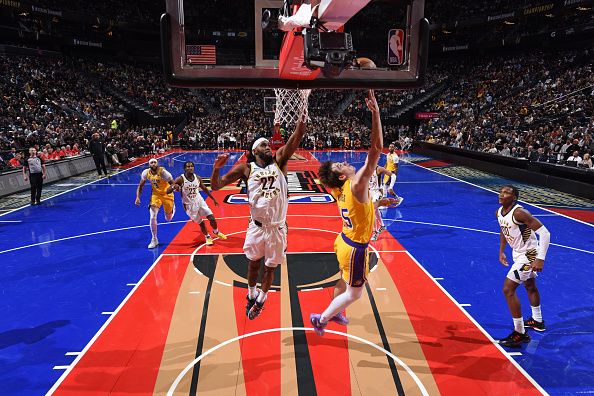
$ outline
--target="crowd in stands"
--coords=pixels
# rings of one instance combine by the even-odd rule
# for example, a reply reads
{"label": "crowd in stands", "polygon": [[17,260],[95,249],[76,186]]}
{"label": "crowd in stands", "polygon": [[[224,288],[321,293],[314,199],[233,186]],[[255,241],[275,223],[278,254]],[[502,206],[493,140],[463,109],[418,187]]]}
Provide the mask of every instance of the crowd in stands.
{"label": "crowd in stands", "polygon": [[26,153],[29,147],[36,147],[41,157],[49,161],[56,160],[76,155],[86,150],[91,134],[100,131],[109,151],[115,151],[120,157],[119,162],[124,162],[131,157],[141,156],[159,149],[169,137],[171,128],[151,126],[141,127],[132,127],[128,125],[124,116],[125,107],[86,78],[78,63],[61,59],[53,59],[33,57],[9,57],[1,56],[0,64],[0,168],[9,168],[8,163],[17,156],[15,152]]}
{"label": "crowd in stands", "polygon": [[592,49],[554,54],[540,53],[511,57],[505,60],[499,58],[481,59],[465,67],[450,68],[454,83],[435,100],[430,110],[441,112],[439,117],[421,126],[418,138],[430,142],[448,145],[455,147],[523,158],[530,160],[591,168],[590,158],[594,151],[594,118],[594,78]]}
{"label": "crowd in stands", "polygon": [[[265,108],[265,97],[275,97],[272,90],[207,89],[189,90],[168,88],[163,82],[158,67],[62,58],[52,59],[37,57],[4,57],[0,58],[0,140],[0,167],[16,162],[16,152],[26,153],[27,147],[37,147],[41,157],[49,161],[83,153],[87,148],[91,133],[100,132],[106,145],[109,162],[117,166],[132,158],[160,151],[175,140],[183,149],[245,148],[255,137],[272,135],[272,107]],[[448,79],[448,87],[425,110],[440,112],[440,117],[422,125],[416,138],[457,147],[528,158],[533,161],[588,164],[593,153],[594,75],[592,71],[592,51],[583,50],[556,54],[536,53],[515,56],[443,61],[430,67],[428,86],[421,89],[405,91],[377,91],[378,100],[385,116],[391,114],[403,105]],[[309,98],[310,127],[302,146],[312,149],[340,148],[353,149],[365,148],[368,144],[368,128],[365,124],[365,91],[344,91],[314,90]],[[126,116],[127,107],[102,87],[108,85],[160,113],[186,115],[188,122],[173,136],[173,125],[164,127],[130,125]],[[413,134],[408,126],[389,125],[385,123],[385,143],[396,141],[400,137]],[[283,125],[282,132],[286,139],[292,131],[290,125]]]}

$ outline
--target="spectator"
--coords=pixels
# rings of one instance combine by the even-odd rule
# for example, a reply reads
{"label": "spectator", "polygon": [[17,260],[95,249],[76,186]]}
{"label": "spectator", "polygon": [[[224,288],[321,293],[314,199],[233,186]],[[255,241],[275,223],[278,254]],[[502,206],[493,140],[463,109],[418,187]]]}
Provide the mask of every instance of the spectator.
{"label": "spectator", "polygon": [[572,155],[567,158],[566,163],[567,164],[572,166],[576,166],[582,163],[582,159],[579,155],[579,151],[575,150]]}
{"label": "spectator", "polygon": [[11,167],[15,168],[19,168],[22,167],[21,158],[21,154],[16,152],[15,157],[14,157],[8,161],[8,163]]}
{"label": "spectator", "polygon": [[118,166],[122,164],[118,161],[118,154],[116,149],[112,144],[108,144],[105,151],[107,155],[108,162],[113,166],[114,165]]}
{"label": "spectator", "polygon": [[584,168],[591,169],[593,168],[593,163],[591,157],[589,153],[585,153],[583,159],[579,165],[579,166]]}

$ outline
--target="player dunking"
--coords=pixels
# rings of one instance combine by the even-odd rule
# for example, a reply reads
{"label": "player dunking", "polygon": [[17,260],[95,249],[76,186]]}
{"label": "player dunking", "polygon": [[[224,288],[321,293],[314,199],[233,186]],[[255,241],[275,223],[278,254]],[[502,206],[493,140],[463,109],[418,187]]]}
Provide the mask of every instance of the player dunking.
{"label": "player dunking", "polygon": [[[217,190],[240,179],[246,183],[251,219],[247,229],[244,247],[245,254],[249,261],[248,274],[248,289],[246,313],[250,320],[255,319],[261,312],[274,277],[275,268],[284,260],[287,243],[286,217],[288,206],[288,184],[286,178],[288,161],[299,146],[306,129],[305,123],[300,121],[296,126],[295,130],[284,146],[280,148],[273,154],[268,140],[264,138],[257,139],[250,148],[248,155],[248,162],[240,164],[221,177],[218,173],[228,160],[228,154],[219,155],[214,164],[211,179],[211,186],[213,190]],[[265,261],[264,273],[261,282],[261,290],[256,289],[258,274],[263,257]]]}
{"label": "player dunking", "polygon": [[312,313],[310,317],[310,321],[318,335],[323,335],[329,320],[334,321],[340,324],[348,324],[348,320],[340,313],[360,297],[369,272],[368,259],[368,247],[374,223],[374,206],[369,190],[369,182],[375,171],[383,146],[382,129],[379,108],[373,91],[370,89],[366,103],[372,114],[371,145],[364,166],[358,171],[349,163],[324,162],[319,168],[319,178],[325,186],[332,189],[332,194],[336,199],[343,222],[342,233],[337,236],[334,245],[342,277],[335,286],[334,299],[322,314]]}
{"label": "player dunking", "polygon": [[[528,343],[530,338],[524,327],[530,327],[537,331],[545,331],[545,325],[542,317],[539,292],[536,286],[536,279],[537,273],[542,271],[550,240],[550,234],[545,226],[517,203],[519,196],[518,189],[512,186],[505,186],[500,190],[499,201],[502,206],[497,210],[496,214],[500,227],[500,240],[499,261],[505,266],[509,266],[504,250],[507,242],[513,250],[513,263],[504,282],[503,291],[514,322],[514,331],[505,338],[499,341],[501,345],[512,347],[520,347],[522,343]],[[527,291],[532,310],[532,316],[524,322],[522,315],[520,302],[516,294],[517,287],[523,283]],[[535,236],[539,235],[539,241]]]}
{"label": "player dunking", "polygon": [[148,180],[152,187],[151,198],[149,206],[150,218],[150,227],[152,235],[152,239],[148,247],[150,249],[157,247],[159,243],[157,236],[157,217],[160,206],[163,206],[166,220],[171,221],[175,212],[174,195],[167,193],[167,188],[173,183],[173,179],[170,173],[162,167],[158,166],[158,161],[155,157],[149,160],[149,169],[146,169],[142,172],[141,177],[137,190],[135,204],[139,207],[141,202],[140,197],[144,186],[147,180]]}
{"label": "player dunking", "polygon": [[211,210],[201,195],[200,190],[204,191],[208,197],[210,197],[216,206],[218,206],[218,202],[210,192],[203,182],[202,178],[194,173],[195,167],[194,162],[188,161],[184,163],[184,173],[176,179],[172,185],[168,187],[167,193],[171,193],[174,191],[180,191],[182,196],[182,201],[184,209],[189,218],[194,222],[199,225],[201,230],[205,237],[206,245],[213,245],[213,240],[207,230],[203,220],[204,216],[208,219],[213,230],[214,235],[223,240],[227,239],[226,235],[219,231],[216,220]]}

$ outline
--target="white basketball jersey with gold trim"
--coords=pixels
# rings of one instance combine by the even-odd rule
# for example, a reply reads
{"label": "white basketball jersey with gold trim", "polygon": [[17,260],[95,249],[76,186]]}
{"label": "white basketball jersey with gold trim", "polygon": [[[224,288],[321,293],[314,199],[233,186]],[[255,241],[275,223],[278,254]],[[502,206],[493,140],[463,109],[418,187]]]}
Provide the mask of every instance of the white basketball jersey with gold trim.
{"label": "white basketball jersey with gold trim", "polygon": [[379,176],[378,178],[377,170],[377,166],[373,174],[370,179],[369,183],[369,187],[373,195],[374,192],[380,191]]}
{"label": "white basketball jersey with gold trim", "polygon": [[520,224],[515,221],[513,214],[515,210],[522,207],[516,204],[504,217],[502,214],[503,207],[499,208],[497,215],[501,230],[508,243],[513,250],[518,253],[524,253],[530,250],[536,249],[538,245],[538,241],[534,232],[529,227],[524,224]]}
{"label": "white basketball jersey with gold trim", "polygon": [[255,162],[250,162],[250,173],[247,184],[247,191],[251,217],[263,224],[280,224],[285,223],[288,206],[288,185],[285,176],[275,161],[264,168],[260,168]]}
{"label": "white basketball jersey with gold trim", "polygon": [[182,200],[183,204],[190,206],[191,205],[199,204],[204,201],[200,193],[200,185],[198,181],[198,177],[194,174],[194,180],[190,181],[182,174],[183,181],[182,190]]}

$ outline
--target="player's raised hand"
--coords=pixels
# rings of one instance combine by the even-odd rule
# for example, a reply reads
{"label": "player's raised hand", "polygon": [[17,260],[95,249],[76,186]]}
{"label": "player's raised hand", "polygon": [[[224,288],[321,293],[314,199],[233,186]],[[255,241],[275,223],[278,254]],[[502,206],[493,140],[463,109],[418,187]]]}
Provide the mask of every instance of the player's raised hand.
{"label": "player's raised hand", "polygon": [[499,258],[500,263],[505,266],[509,266],[509,264],[506,257],[505,253],[500,253]]}
{"label": "player's raised hand", "polygon": [[226,163],[229,158],[229,154],[220,154],[216,159],[213,165],[213,166],[215,169],[219,169],[223,167]]}
{"label": "player's raised hand", "polygon": [[365,100],[367,105],[369,109],[372,113],[379,113],[379,107],[373,90],[369,90],[368,92],[368,96]]}

